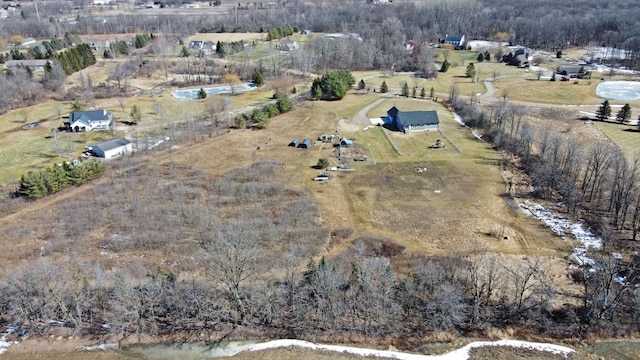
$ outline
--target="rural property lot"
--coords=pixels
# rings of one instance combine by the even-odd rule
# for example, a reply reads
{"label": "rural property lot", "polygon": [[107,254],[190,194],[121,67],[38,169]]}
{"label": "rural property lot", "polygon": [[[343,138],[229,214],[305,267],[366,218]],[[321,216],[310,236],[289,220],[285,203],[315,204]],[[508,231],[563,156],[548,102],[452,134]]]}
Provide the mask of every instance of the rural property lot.
{"label": "rural property lot", "polygon": [[[487,144],[478,140],[466,129],[453,120],[452,114],[441,105],[430,101],[399,99],[384,101],[368,114],[375,116],[394,105],[411,110],[424,109],[436,109],[440,117],[442,130],[463,152],[454,151],[449,143],[445,149],[426,149],[442,134],[421,132],[410,134],[401,134],[385,130],[406,156],[395,152],[380,127],[341,133],[346,137],[370,147],[377,164],[348,162],[356,169],[356,173],[337,173],[329,183],[317,183],[310,180],[318,173],[312,167],[320,156],[327,153],[326,146],[321,154],[319,142],[307,150],[286,147],[292,138],[315,140],[319,135],[337,130],[337,125],[341,120],[348,122],[358,109],[376,100],[377,95],[348,95],[341,102],[314,102],[301,104],[297,111],[274,118],[268,128],[260,131],[233,131],[223,137],[204,142],[173,156],[172,161],[185,162],[213,173],[222,173],[229,170],[230,166],[244,166],[259,158],[280,159],[285,165],[281,175],[295,189],[308,189],[321,208],[325,224],[332,229],[352,227],[357,230],[351,241],[364,234],[390,237],[417,252],[436,254],[451,252],[473,253],[484,249],[513,254],[541,254],[561,257],[569,251],[569,244],[541,229],[537,222],[508,207],[504,198],[506,186],[500,172],[500,155]],[[417,172],[416,168],[427,168],[426,172]],[[215,154],[206,159],[200,154]]]}

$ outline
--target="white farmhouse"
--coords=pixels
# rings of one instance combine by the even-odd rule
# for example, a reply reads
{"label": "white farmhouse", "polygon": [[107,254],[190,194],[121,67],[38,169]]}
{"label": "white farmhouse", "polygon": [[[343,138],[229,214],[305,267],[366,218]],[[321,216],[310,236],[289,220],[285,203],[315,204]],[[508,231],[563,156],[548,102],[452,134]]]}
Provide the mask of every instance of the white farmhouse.
{"label": "white farmhouse", "polygon": [[74,132],[97,130],[108,130],[113,120],[112,114],[104,110],[94,110],[92,111],[87,111],[71,112],[69,116],[69,128]]}

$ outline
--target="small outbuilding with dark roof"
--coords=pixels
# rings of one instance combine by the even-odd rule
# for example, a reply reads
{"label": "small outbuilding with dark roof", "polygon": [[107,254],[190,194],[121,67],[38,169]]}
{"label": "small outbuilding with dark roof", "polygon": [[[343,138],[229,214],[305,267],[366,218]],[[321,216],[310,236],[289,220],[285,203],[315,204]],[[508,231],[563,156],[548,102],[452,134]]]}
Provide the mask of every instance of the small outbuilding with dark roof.
{"label": "small outbuilding with dark roof", "polygon": [[310,148],[311,146],[311,140],[309,139],[304,139],[298,146],[298,148]]}
{"label": "small outbuilding with dark roof", "polygon": [[436,111],[401,111],[395,106],[387,111],[387,115],[384,119],[385,124],[391,124],[396,126],[398,130],[403,132],[412,131],[417,131],[438,130],[439,126],[439,119]]}

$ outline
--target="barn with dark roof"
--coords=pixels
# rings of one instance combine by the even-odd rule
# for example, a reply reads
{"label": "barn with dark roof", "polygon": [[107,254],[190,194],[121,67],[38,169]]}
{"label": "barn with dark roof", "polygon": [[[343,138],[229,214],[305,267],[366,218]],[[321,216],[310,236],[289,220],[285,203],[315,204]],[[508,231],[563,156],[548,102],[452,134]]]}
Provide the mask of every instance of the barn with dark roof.
{"label": "barn with dark roof", "polygon": [[438,130],[439,126],[439,119],[436,111],[401,111],[395,106],[387,111],[387,115],[384,120],[385,124],[394,125],[398,130],[403,132],[414,131]]}

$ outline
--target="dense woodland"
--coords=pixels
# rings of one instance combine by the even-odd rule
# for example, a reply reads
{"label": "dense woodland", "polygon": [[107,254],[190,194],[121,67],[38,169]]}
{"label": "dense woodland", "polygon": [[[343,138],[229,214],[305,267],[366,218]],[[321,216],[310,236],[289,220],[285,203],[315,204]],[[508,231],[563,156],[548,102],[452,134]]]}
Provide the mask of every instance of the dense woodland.
{"label": "dense woodland", "polygon": [[68,32],[79,34],[136,32],[187,35],[196,32],[236,31],[241,32],[257,32],[286,24],[301,29],[309,29],[319,32],[343,32],[359,34],[365,42],[374,42],[381,62],[395,50],[400,50],[404,40],[412,39],[418,42],[436,42],[448,34],[463,34],[469,39],[495,39],[543,50],[553,51],[571,46],[597,45],[632,50],[636,52],[624,65],[637,66],[640,41],[637,30],[640,10],[634,0],[615,0],[611,1],[583,0],[543,1],[513,3],[508,0],[472,0],[394,3],[385,5],[368,4],[365,0],[345,2],[319,2],[310,4],[299,1],[286,1],[280,6],[260,7],[258,3],[247,3],[223,18],[193,15],[189,21],[180,21],[179,17],[169,15],[141,14],[111,17],[80,15],[74,24],[58,20],[61,11],[70,12],[66,3],[55,7],[54,2],[39,10],[39,22],[33,7],[25,7],[22,11],[25,16],[0,23],[0,38],[9,39],[12,35],[19,34],[25,37],[48,38]]}

